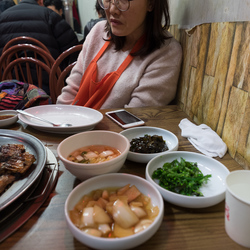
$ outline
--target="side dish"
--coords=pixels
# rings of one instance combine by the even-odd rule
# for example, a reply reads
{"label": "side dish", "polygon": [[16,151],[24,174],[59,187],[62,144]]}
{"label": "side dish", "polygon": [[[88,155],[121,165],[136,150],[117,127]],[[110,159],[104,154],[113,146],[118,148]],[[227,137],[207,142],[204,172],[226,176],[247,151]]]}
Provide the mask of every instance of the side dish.
{"label": "side dish", "polygon": [[152,136],[147,134],[142,137],[132,139],[130,143],[131,147],[130,146],[130,151],[140,153],[157,153],[165,151],[169,150],[168,149],[168,147],[162,136],[154,135]]}
{"label": "side dish", "polygon": [[70,162],[71,161],[78,163],[82,163],[86,164],[93,163],[99,163],[111,160],[111,159],[115,158],[121,154],[122,153],[115,148],[110,146],[102,145],[89,145],[91,146],[86,146],[78,149],[71,153],[67,158]]}
{"label": "side dish", "polygon": [[26,172],[30,167],[36,160],[34,155],[31,154],[26,151],[24,145],[20,144],[6,144],[8,145],[4,145],[0,146],[0,194],[5,191],[8,186],[16,180],[26,173]]}
{"label": "side dish", "polygon": [[201,172],[196,163],[189,162],[181,158],[180,162],[177,160],[175,160],[170,163],[165,163],[162,168],[159,168],[152,173],[152,179],[156,179],[159,180],[159,185],[164,188],[168,190],[179,194],[191,196],[203,196],[199,189],[203,184],[207,182],[212,175],[205,175]]}
{"label": "side dish", "polygon": [[14,117],[14,115],[0,115],[0,120],[3,120],[8,119]]}
{"label": "side dish", "polygon": [[159,208],[156,206],[152,206],[150,198],[139,191],[135,185],[129,184],[121,188],[111,188],[95,190],[89,194],[84,196],[75,206],[73,210],[70,211],[70,217],[73,223],[80,229],[86,233],[97,237],[114,238],[126,237],[137,233],[145,229],[152,223],[159,212]]}

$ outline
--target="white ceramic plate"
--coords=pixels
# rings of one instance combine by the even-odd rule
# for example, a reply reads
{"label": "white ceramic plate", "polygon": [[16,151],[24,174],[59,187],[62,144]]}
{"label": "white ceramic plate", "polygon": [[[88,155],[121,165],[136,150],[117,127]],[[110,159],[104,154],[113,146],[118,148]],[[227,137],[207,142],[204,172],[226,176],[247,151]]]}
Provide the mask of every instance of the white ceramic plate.
{"label": "white ceramic plate", "polygon": [[[224,200],[226,188],[225,183],[226,176],[229,174],[229,170],[221,163],[214,159],[198,153],[181,151],[174,152],[169,152],[162,155],[156,157],[149,162],[148,162],[145,175],[147,180],[156,186],[162,195],[165,200],[173,204],[184,207],[193,208],[202,208],[212,206]],[[203,185],[200,189],[204,196],[204,197],[187,196],[178,194],[167,190],[163,188],[158,185],[157,180],[153,180],[151,177],[155,169],[162,167],[165,162],[171,162],[176,159],[180,161],[181,157],[187,161],[192,162],[197,162],[199,168],[204,175],[210,174],[213,176],[209,179],[208,183]]]}
{"label": "white ceramic plate", "polygon": [[161,128],[155,127],[145,126],[141,126],[143,127],[138,127],[127,129],[121,132],[120,133],[126,137],[127,137],[129,141],[130,141],[135,138],[143,137],[147,134],[152,136],[155,135],[162,136],[164,141],[165,141],[169,149],[169,150],[164,152],[158,153],[152,153],[148,154],[142,153],[138,153],[129,151],[127,158],[129,160],[136,162],[143,163],[147,163],[153,158],[158,155],[163,154],[170,151],[174,151],[178,150],[179,142],[178,143],[178,138],[171,132],[167,130]]}
{"label": "white ceramic plate", "polygon": [[4,111],[0,111],[0,116],[2,116],[11,115],[12,117],[5,119],[1,120],[0,118],[0,128],[9,126],[15,123],[16,123],[16,122],[18,119],[18,115],[16,111],[14,110],[2,110]]}
{"label": "white ceramic plate", "polygon": [[55,105],[43,105],[30,108],[24,110],[29,113],[45,119],[55,123],[69,123],[73,125],[70,127],[54,127],[48,123],[43,122],[31,117],[20,114],[18,116],[21,121],[29,125],[38,130],[54,133],[70,134],[85,131],[92,130],[95,126],[97,124],[103,119],[103,115],[98,111],[93,109],[80,106],[70,105],[59,105],[53,104]]}

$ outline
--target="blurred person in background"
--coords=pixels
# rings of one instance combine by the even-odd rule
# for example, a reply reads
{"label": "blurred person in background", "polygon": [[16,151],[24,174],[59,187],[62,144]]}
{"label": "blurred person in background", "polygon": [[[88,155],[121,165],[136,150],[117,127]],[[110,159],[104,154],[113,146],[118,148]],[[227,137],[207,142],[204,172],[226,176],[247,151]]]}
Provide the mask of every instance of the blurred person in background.
{"label": "blurred person in background", "polygon": [[32,37],[40,41],[45,44],[55,59],[64,51],[69,48],[79,43],[73,30],[69,24],[60,16],[50,9],[43,6],[43,0],[23,0],[18,4],[9,8],[3,12],[0,16],[0,55],[4,46],[7,42],[16,37],[23,36],[27,36]]}
{"label": "blurred person in background", "polygon": [[63,4],[62,0],[44,0],[44,6],[48,8],[49,8],[57,13],[61,16],[63,15]]}
{"label": "blurred person in background", "polygon": [[10,7],[14,6],[15,4],[16,3],[12,0],[0,0],[0,14],[5,10],[9,8]]}
{"label": "blurred person in background", "polygon": [[148,106],[164,106],[170,103],[175,97],[182,59],[182,50],[180,45],[168,31],[170,20],[168,0],[98,0],[100,5],[105,11],[107,20],[98,22],[91,30],[84,42],[76,64],[73,68],[70,75],[66,80],[67,84],[62,90],[61,94],[57,100],[57,104],[70,104],[88,107],[96,109],[141,107]]}
{"label": "blurred person in background", "polygon": [[[62,52],[75,45],[79,44],[77,37],[75,33],[69,24],[60,16],[56,13],[50,9],[43,6],[43,0],[23,0],[15,6],[9,8],[0,14],[0,55],[3,48],[7,42],[16,37],[23,36],[27,36],[32,37],[40,41],[46,45],[55,60]],[[43,89],[49,94],[49,83],[48,78],[44,83]]]}
{"label": "blurred person in background", "polygon": [[[44,0],[44,6],[51,9],[57,13],[65,19],[64,14],[64,8],[62,0]],[[73,19],[74,31],[78,33],[81,33],[81,29],[80,25],[77,20],[77,19],[73,17]]]}
{"label": "blurred person in background", "polygon": [[94,26],[97,22],[101,21],[106,19],[106,15],[105,10],[101,8],[99,3],[98,0],[96,0],[95,7],[96,12],[98,16],[98,18],[96,19],[92,19],[85,25],[84,29],[83,40],[80,42],[84,42],[86,38],[86,37],[90,31]]}

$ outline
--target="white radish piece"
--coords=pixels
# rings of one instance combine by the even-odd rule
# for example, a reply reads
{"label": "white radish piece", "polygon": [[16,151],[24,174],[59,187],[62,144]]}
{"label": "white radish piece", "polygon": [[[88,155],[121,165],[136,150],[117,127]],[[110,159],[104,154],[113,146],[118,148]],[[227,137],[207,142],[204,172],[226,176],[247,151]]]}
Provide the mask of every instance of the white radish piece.
{"label": "white radish piece", "polygon": [[119,238],[124,237],[131,236],[129,235],[134,235],[134,232],[133,227],[132,227],[125,229],[120,226],[116,223],[114,223],[113,229],[113,233],[115,237],[119,237]]}
{"label": "white radish piece", "polygon": [[101,224],[99,225],[98,226],[98,230],[102,232],[103,235],[104,233],[104,235],[109,233],[110,231],[111,233],[111,229],[109,225],[107,224]]}
{"label": "white radish piece", "polygon": [[88,229],[85,229],[82,231],[88,234],[93,236],[100,237],[102,236],[102,232],[96,229],[90,228],[86,228]]}
{"label": "white radish piece", "polygon": [[78,161],[82,161],[84,159],[81,155],[77,155],[79,156],[76,156],[76,160]]}
{"label": "white radish piece", "polygon": [[119,199],[115,201],[113,205],[113,218],[117,224],[119,224],[121,227],[126,229],[133,226],[137,223],[138,223],[139,219],[136,215],[130,208],[127,204],[125,204],[120,200]]}
{"label": "white radish piece", "polygon": [[105,210],[98,206],[99,205],[94,205],[93,210],[93,218],[95,223],[100,224],[104,224],[111,223],[112,221],[112,220],[109,216],[105,211]]}
{"label": "white radish piece", "polygon": [[99,156],[102,158],[105,158],[114,154],[114,152],[110,150],[105,150],[107,151],[103,151],[102,154],[101,152]]}
{"label": "white radish piece", "polygon": [[83,211],[81,219],[82,225],[85,227],[94,227],[95,225],[94,219],[93,216],[93,211],[94,211],[93,207],[87,207],[83,209]]}
{"label": "white radish piece", "polygon": [[144,219],[146,220],[142,220],[135,226],[134,231],[135,234],[140,232],[144,230],[151,225],[153,221],[152,221],[148,219]]}
{"label": "white radish piece", "polygon": [[138,218],[141,218],[146,216],[147,215],[146,211],[142,208],[137,206],[130,205],[131,210],[135,213]]}
{"label": "white radish piece", "polygon": [[96,158],[99,156],[97,154],[91,151],[87,152],[84,156],[88,159]]}

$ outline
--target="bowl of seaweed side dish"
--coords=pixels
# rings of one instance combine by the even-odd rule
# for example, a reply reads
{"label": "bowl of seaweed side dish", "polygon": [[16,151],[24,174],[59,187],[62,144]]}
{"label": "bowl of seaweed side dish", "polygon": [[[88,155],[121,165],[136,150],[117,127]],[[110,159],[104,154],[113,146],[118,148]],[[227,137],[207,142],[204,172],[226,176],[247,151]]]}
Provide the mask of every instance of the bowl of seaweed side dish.
{"label": "bowl of seaweed side dish", "polygon": [[127,158],[128,160],[140,163],[148,163],[152,158],[170,151],[174,151],[178,150],[179,142],[177,136],[171,132],[162,128],[146,126],[141,126],[143,127],[138,127],[127,129],[119,133],[127,137],[130,142],[130,149]]}
{"label": "bowl of seaweed side dish", "polygon": [[156,187],[160,192],[164,200],[178,206],[190,208],[203,208],[215,205],[223,201],[225,197],[225,193],[226,189],[225,184],[225,180],[229,172],[225,165],[212,158],[199,153],[184,151],[177,151],[173,152],[168,152],[158,156],[148,162],[145,172],[146,179]]}
{"label": "bowl of seaweed side dish", "polygon": [[17,122],[18,118],[18,115],[16,111],[14,110],[3,110],[1,111],[0,112],[0,128],[9,126]]}
{"label": "bowl of seaweed side dish", "polygon": [[[85,245],[94,249],[106,249],[110,250],[123,249],[130,249],[142,244],[151,238],[161,226],[164,214],[164,204],[163,199],[160,193],[153,185],[143,178],[135,175],[120,173],[111,173],[91,178],[83,182],[74,188],[69,195],[66,201],[64,210],[67,224],[69,229],[76,239]],[[142,215],[139,211],[145,210],[147,215]],[[135,189],[140,192],[139,197]],[[133,220],[137,215],[139,219]],[[114,187],[117,191],[113,191]],[[144,203],[141,207],[140,203]]]}

